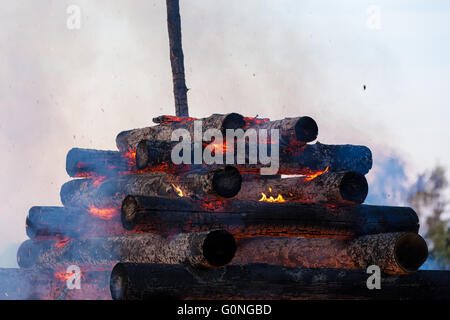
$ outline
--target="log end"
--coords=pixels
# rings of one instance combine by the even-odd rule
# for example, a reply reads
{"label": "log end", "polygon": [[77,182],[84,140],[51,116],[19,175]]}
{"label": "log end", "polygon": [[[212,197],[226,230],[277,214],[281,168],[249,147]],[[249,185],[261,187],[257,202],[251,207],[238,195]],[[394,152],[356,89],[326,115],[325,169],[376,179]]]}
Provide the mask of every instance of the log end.
{"label": "log end", "polygon": [[150,141],[148,140],[142,140],[138,145],[136,149],[136,166],[138,170],[142,170],[146,168],[149,164],[150,154],[149,156],[150,148]]}
{"label": "log end", "polygon": [[222,129],[221,127],[223,134],[228,129],[241,129],[245,127],[246,123],[243,116],[237,113],[231,113],[227,115],[223,121],[222,125]]}
{"label": "log end", "polygon": [[233,236],[228,232],[224,230],[217,230],[209,233],[203,243],[203,254],[207,261],[210,265],[216,267],[220,267],[225,265],[231,262],[234,257],[237,248],[235,240]]}
{"label": "log end", "polygon": [[295,130],[297,140],[299,141],[306,142],[310,142],[315,141],[318,135],[318,127],[316,121],[310,117],[306,116],[305,117],[301,117],[297,122],[295,126]]}
{"label": "log end", "polygon": [[121,212],[121,221],[124,228],[128,230],[133,230],[136,224],[136,214],[138,207],[137,201],[136,200],[134,196],[127,196],[122,203]]}
{"label": "log end", "polygon": [[36,246],[32,240],[26,240],[26,241],[22,243],[17,252],[17,262],[20,268],[29,268],[33,266],[38,257],[39,252],[38,251],[36,247]]}
{"label": "log end", "polygon": [[394,251],[395,253],[395,258],[399,266],[406,272],[414,272],[418,270],[428,257],[428,247],[424,239],[420,235],[413,233],[406,233],[397,240]]}
{"label": "log end", "polygon": [[215,172],[213,178],[212,182],[214,191],[220,196],[227,198],[231,198],[237,195],[241,189],[242,181],[242,177],[239,171],[235,168],[231,166],[227,166],[225,169]]}
{"label": "log end", "polygon": [[113,300],[125,300],[128,284],[128,280],[127,282],[128,277],[126,268],[124,267],[122,263],[118,263],[113,269],[111,274],[110,281],[110,286],[111,296]]}
{"label": "log end", "polygon": [[340,194],[343,200],[348,202],[360,204],[364,202],[368,194],[368,184],[365,176],[357,172],[349,171],[344,174],[341,181],[339,186]]}

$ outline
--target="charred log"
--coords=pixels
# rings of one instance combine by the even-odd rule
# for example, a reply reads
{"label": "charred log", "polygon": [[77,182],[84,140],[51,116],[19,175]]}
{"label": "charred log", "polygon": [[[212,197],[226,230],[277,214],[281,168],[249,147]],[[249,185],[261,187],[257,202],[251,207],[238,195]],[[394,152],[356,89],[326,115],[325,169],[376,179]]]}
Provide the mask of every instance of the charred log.
{"label": "charred log", "polygon": [[154,197],[143,197],[129,196],[123,201],[121,217],[125,229],[145,232],[166,233],[204,231],[214,228],[226,229],[236,237],[266,236],[313,237],[352,238],[363,235],[392,232],[418,232],[419,227],[417,214],[411,208],[362,205],[356,206],[334,207],[314,204],[292,203],[270,203],[254,201],[233,200],[213,202],[196,201],[187,198],[169,199]]}
{"label": "charred log", "polygon": [[[171,122],[161,125],[139,129],[135,129],[122,132],[116,137],[116,145],[121,152],[126,152],[130,150],[136,150],[138,144],[143,140],[157,140],[171,142],[172,140],[172,132],[178,129],[186,129],[190,134],[192,141],[194,141],[194,119],[190,119],[189,121],[177,122]],[[243,128],[246,124],[242,115],[235,113],[228,114],[214,114],[209,117],[201,119],[197,119],[202,121],[202,133],[209,129],[218,129],[225,133],[227,129],[234,129]]]}
{"label": "charred log", "polygon": [[94,150],[88,149],[73,148],[68,153],[66,159],[66,171],[70,177],[84,177],[88,178],[95,177],[105,177],[118,175],[120,173],[126,173],[135,170],[135,165],[134,160],[126,155],[119,152],[113,151]]}
{"label": "charred log", "polygon": [[[364,175],[368,173],[372,166],[372,155],[370,149],[364,146],[346,145],[328,145],[317,143],[310,145],[306,145],[300,148],[286,147],[281,146],[279,154],[279,167],[278,174],[292,174],[313,175],[325,171],[334,172],[353,171]],[[136,151],[136,162],[138,169],[149,169],[172,163],[171,154],[173,148],[178,142],[156,142],[147,140],[140,143]],[[254,164],[250,164],[250,158],[248,152],[245,154],[243,163],[238,163],[236,153],[237,148],[234,148],[233,161],[236,167],[243,173],[248,173],[259,174],[260,169],[269,166],[260,163]],[[190,159],[192,164],[193,155],[195,146],[192,143]],[[279,145],[268,145],[269,154],[271,153],[271,149]],[[249,150],[248,144],[245,144],[245,150]],[[210,167],[215,165],[208,165],[204,164],[203,167]],[[233,151],[227,150],[225,153],[230,153]],[[256,158],[260,159],[258,153]]]}
{"label": "charred log", "polygon": [[61,200],[65,207],[79,207],[89,209],[93,206],[97,208],[120,208],[123,200],[129,194],[144,196],[159,196],[172,198],[176,198],[181,195],[196,198],[204,198],[210,196],[228,198],[235,196],[239,191],[241,187],[242,179],[240,173],[235,168],[227,166],[228,167],[206,171],[193,171],[181,176],[176,176],[161,172],[157,172],[134,175],[129,175],[111,178],[106,180],[98,185],[95,180],[89,179],[82,179],[69,181],[62,186],[60,194]]}
{"label": "charred log", "polygon": [[280,195],[286,201],[293,201],[317,203],[319,202],[337,204],[359,204],[363,203],[368,193],[368,186],[366,178],[361,174],[349,171],[338,173],[326,173],[314,178],[306,177],[299,177],[280,179],[262,179],[256,182],[252,181],[244,181],[240,191],[235,199],[250,200],[260,199],[262,194],[276,198]]}
{"label": "charred log", "polygon": [[357,269],[365,269],[372,265],[378,265],[383,272],[390,274],[402,274],[416,271],[425,261],[428,255],[428,248],[422,237],[415,233],[387,233],[381,234],[364,236],[353,240],[341,240],[325,238],[318,239],[298,238],[257,238],[241,239],[238,243],[238,250],[232,264],[264,263],[289,267],[316,268]]}
{"label": "charred log", "polygon": [[123,234],[124,232],[120,219],[120,213],[118,209],[112,209],[100,210],[93,208],[86,210],[76,208],[58,207],[32,207],[29,211],[26,221],[26,232],[30,239],[45,237],[54,237],[71,238],[90,235],[114,235]]}
{"label": "charred log", "polygon": [[251,125],[248,129],[252,129],[259,130],[263,129],[267,130],[270,138],[271,130],[275,129],[279,131],[280,146],[301,146],[316,139],[318,134],[318,127],[316,122],[310,117],[304,116],[305,117],[287,118],[281,120],[269,121]]}
{"label": "charred log", "polygon": [[110,286],[112,298],[117,300],[176,299],[210,299],[214,300],[237,299],[274,299],[279,300],[302,299],[390,299],[394,300],[417,299],[429,299],[446,300],[450,298],[450,279],[448,271],[420,271],[412,274],[384,276],[380,279],[382,290],[367,290],[367,274],[365,270],[312,269],[300,268],[291,268],[261,264],[241,265],[229,265],[219,269],[201,270],[194,270],[178,265],[134,264],[124,264],[120,263],[114,267],[111,276]]}
{"label": "charred log", "polygon": [[179,10],[179,0],[166,0],[168,29],[170,48],[170,57],[173,79],[173,88],[175,100],[176,116],[188,116],[187,88],[185,82],[184,57],[182,48],[181,21]]}
{"label": "charred log", "polygon": [[[109,286],[111,271],[96,271],[83,269],[83,273],[79,275],[73,274],[66,274],[65,271],[57,271],[45,268],[35,268],[31,269],[0,269],[0,300],[53,300],[62,298],[65,300],[111,300]],[[82,284],[79,290],[67,290],[67,280],[76,280],[77,275],[82,278]]]}
{"label": "charred log", "polygon": [[180,264],[187,263],[197,267],[215,267],[222,266],[230,262],[236,250],[236,244],[232,235],[222,229],[200,233],[178,234],[172,237],[168,238],[152,234],[89,238],[85,239],[73,239],[63,245],[51,240],[33,241],[29,240],[24,242],[19,249],[17,254],[19,266],[26,268],[34,266],[44,266],[53,268],[60,265],[70,265],[111,266],[118,262]]}

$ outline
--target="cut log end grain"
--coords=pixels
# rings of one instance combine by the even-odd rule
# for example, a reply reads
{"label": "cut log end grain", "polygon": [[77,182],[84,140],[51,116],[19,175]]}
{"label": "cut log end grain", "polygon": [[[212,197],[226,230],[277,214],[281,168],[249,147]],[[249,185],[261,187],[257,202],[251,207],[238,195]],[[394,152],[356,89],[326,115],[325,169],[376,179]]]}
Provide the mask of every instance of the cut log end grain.
{"label": "cut log end grain", "polygon": [[233,236],[228,232],[224,230],[216,230],[209,233],[206,237],[203,243],[202,250],[203,248],[203,254],[207,261],[211,266],[219,267],[228,264],[233,258],[235,254],[237,249],[235,240]]}
{"label": "cut log end grain", "polygon": [[229,113],[224,119],[222,123],[222,127],[220,128],[223,133],[226,133],[227,128],[228,129],[232,129],[234,130],[243,128],[246,124],[244,118],[241,114],[235,113]]}
{"label": "cut log end grain", "polygon": [[138,209],[138,204],[136,200],[136,197],[132,196],[127,196],[124,200],[122,204],[121,211],[121,219],[123,227],[128,230],[132,230],[135,228],[136,224],[136,217]]}
{"label": "cut log end grain", "polygon": [[317,138],[318,134],[318,127],[316,121],[310,117],[306,116],[302,117],[301,116],[295,125],[295,131],[296,137],[298,141],[306,142],[310,142],[315,140]]}
{"label": "cut log end grain", "polygon": [[241,189],[242,181],[242,177],[239,171],[235,168],[231,166],[226,166],[224,170],[219,170],[214,173],[212,183],[214,191],[220,196],[227,198],[231,198],[237,195]]}
{"label": "cut log end grain", "polygon": [[397,239],[394,250],[395,254],[395,259],[400,267],[406,272],[413,272],[418,270],[428,257],[428,247],[425,241],[422,237],[417,234],[411,233],[406,233]]}
{"label": "cut log end grain", "polygon": [[368,194],[368,184],[365,176],[357,172],[349,171],[344,174],[341,181],[339,186],[340,194],[343,200],[354,203],[363,203],[366,198]]}

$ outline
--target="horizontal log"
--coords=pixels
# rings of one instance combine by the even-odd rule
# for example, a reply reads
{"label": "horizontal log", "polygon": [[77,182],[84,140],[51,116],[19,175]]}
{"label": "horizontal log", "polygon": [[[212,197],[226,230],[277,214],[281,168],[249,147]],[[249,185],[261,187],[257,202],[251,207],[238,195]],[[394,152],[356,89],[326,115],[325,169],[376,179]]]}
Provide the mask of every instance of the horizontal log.
{"label": "horizontal log", "polygon": [[[290,146],[286,147],[280,146],[279,155],[279,167],[278,174],[290,174],[313,175],[324,171],[335,172],[353,171],[364,175],[368,173],[372,166],[372,155],[370,149],[364,146],[346,145],[328,145],[317,143],[306,145],[300,148]],[[174,167],[171,155],[173,147],[179,142],[158,142],[145,140],[139,143],[136,152],[136,164],[138,169],[143,170],[152,170],[152,168],[160,168],[164,165]],[[236,147],[232,150],[228,149],[224,151],[223,163],[227,163],[226,154],[234,152],[232,159],[233,165],[243,173],[259,174],[261,168],[265,168],[269,166],[261,163],[258,159],[258,164],[250,164],[248,143],[246,143],[246,152],[243,163],[238,163],[236,156],[238,148]],[[194,144],[192,144],[190,149],[191,155],[190,154],[191,163],[194,163]],[[218,165],[195,164],[191,167],[213,167]],[[268,145],[269,154],[271,153],[270,148],[277,146]],[[260,159],[259,153],[256,158]]]}
{"label": "horizontal log", "polygon": [[264,263],[289,267],[316,268],[357,269],[366,269],[372,265],[378,265],[383,272],[390,274],[403,274],[417,271],[427,258],[428,254],[427,244],[421,236],[415,233],[386,233],[359,237],[352,240],[343,240],[324,238],[317,239],[299,238],[252,238],[239,240],[237,253],[232,262],[234,264]]}
{"label": "horizontal log", "polygon": [[261,179],[258,181],[243,181],[239,194],[234,198],[245,200],[255,200],[260,199],[263,194],[269,197],[278,198],[280,195],[286,201],[293,201],[317,203],[346,204],[359,204],[363,203],[368,193],[368,184],[366,178],[361,174],[350,171],[345,172],[333,173],[334,172],[325,173],[313,179],[309,177],[297,177],[278,179]]}
{"label": "horizontal log", "polygon": [[87,149],[73,148],[68,153],[66,157],[66,171],[70,177],[96,178],[114,176],[120,174],[130,173],[136,171],[135,162],[135,155],[128,153],[127,154],[114,151],[110,151]]}
{"label": "horizontal log", "polygon": [[229,265],[219,269],[201,270],[195,270],[179,265],[133,264],[124,264],[120,263],[114,267],[111,276],[111,296],[116,300],[181,299],[185,300],[196,299],[228,300],[233,299],[268,299],[285,300],[364,299],[398,300],[415,299],[421,300],[426,299],[446,300],[450,299],[450,280],[449,271],[420,271],[413,274],[382,276],[381,281],[381,290],[369,290],[367,286],[368,274],[363,270],[319,269],[292,268],[262,264],[239,265]]}
{"label": "horizontal log", "polygon": [[[131,150],[135,150],[140,141],[145,140],[150,140],[171,141],[172,132],[178,129],[186,129],[190,133],[192,141],[194,138],[194,119],[187,119],[186,121],[178,122],[180,121],[169,122],[151,127],[126,131],[122,132],[117,136],[116,141],[117,148],[122,152],[126,152]],[[223,133],[227,129],[234,129],[243,128],[246,124],[242,115],[235,113],[231,113],[227,114],[214,114],[209,117],[201,119],[197,119],[202,121],[202,133],[209,129],[220,129]]]}
{"label": "horizontal log", "polygon": [[236,250],[235,240],[228,232],[219,230],[198,233],[180,234],[168,238],[152,234],[128,235],[121,236],[101,237],[82,239],[73,239],[61,245],[58,241],[51,240],[33,241],[29,240],[24,242],[20,247],[17,254],[19,266],[25,268],[36,266],[43,266],[52,268],[62,265],[66,266],[70,265],[111,266],[118,262],[153,263],[163,263],[167,264],[188,263],[197,267],[215,267],[222,266],[230,262]]}
{"label": "horizontal log", "polygon": [[278,130],[279,134],[280,146],[295,146],[297,147],[316,140],[318,133],[318,125],[311,117],[305,116],[303,117],[287,118],[280,120],[259,122],[249,126],[245,129],[254,129],[258,131],[262,129],[267,130],[270,138],[270,130]]}
{"label": "horizontal log", "polygon": [[178,198],[182,192],[184,196],[196,198],[217,197],[229,198],[235,196],[241,188],[242,178],[238,170],[232,167],[228,166],[224,168],[204,171],[193,171],[181,176],[177,176],[162,172],[157,172],[134,175],[128,175],[110,178],[98,184],[93,179],[80,179],[69,181],[62,186],[60,193],[60,197],[64,206],[71,207],[81,207],[89,210],[93,206],[100,208],[120,208],[123,200],[127,195],[131,194],[143,196],[160,196],[172,198]]}
{"label": "horizontal log", "polygon": [[80,289],[74,290],[68,290],[67,285],[67,280],[75,279],[76,274],[66,274],[65,271],[57,271],[49,269],[36,268],[28,269],[12,269],[0,269],[0,300],[111,300],[109,285],[110,279],[111,269],[107,271],[96,271],[83,268],[81,271]]}
{"label": "horizontal log", "polygon": [[391,207],[366,205],[337,207],[326,206],[314,204],[292,203],[272,203],[253,201],[233,200],[213,202],[196,201],[188,198],[169,199],[154,197],[148,197],[128,196],[123,203],[121,211],[122,222],[125,229],[146,232],[165,233],[203,231],[213,228],[225,229],[237,237],[265,236],[312,237],[352,238],[363,235],[392,232],[418,232],[418,218],[413,209],[404,207]]}
{"label": "horizontal log", "polygon": [[53,237],[72,238],[93,235],[116,235],[125,233],[120,220],[120,210],[116,209],[106,210],[97,210],[92,208],[89,210],[83,210],[78,208],[56,207],[32,207],[29,211],[26,221],[26,232],[30,239],[45,237]]}

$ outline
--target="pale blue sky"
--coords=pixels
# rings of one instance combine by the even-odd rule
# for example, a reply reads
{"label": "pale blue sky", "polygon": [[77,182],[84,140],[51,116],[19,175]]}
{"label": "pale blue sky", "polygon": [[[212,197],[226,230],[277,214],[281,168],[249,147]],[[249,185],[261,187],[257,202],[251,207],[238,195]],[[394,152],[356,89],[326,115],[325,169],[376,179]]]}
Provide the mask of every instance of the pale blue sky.
{"label": "pale blue sky", "polygon": [[[315,117],[320,127],[319,139],[322,143],[361,144],[369,146],[374,154],[375,166],[369,177],[370,182],[380,173],[387,157],[394,155],[404,164],[406,174],[411,181],[416,174],[439,163],[450,169],[450,110],[450,3],[446,1],[399,1],[201,0],[182,0],[182,20],[190,110],[192,117],[235,111],[251,116],[269,117],[275,119],[306,114]],[[2,66],[0,73],[0,145],[3,155],[0,159],[0,193],[0,254],[7,247],[16,246],[25,239],[25,216],[32,205],[59,205],[59,187],[70,178],[65,173],[65,155],[74,146],[115,150],[115,135],[123,130],[150,125],[152,118],[160,114],[174,114],[164,1],[134,0],[77,0],[68,2],[45,0],[0,0],[0,59]],[[81,30],[71,31],[66,28],[66,9],[69,4],[79,5],[83,14]],[[368,5],[378,5],[381,15],[381,30],[366,27]],[[0,259],[0,266],[12,263]]]}

